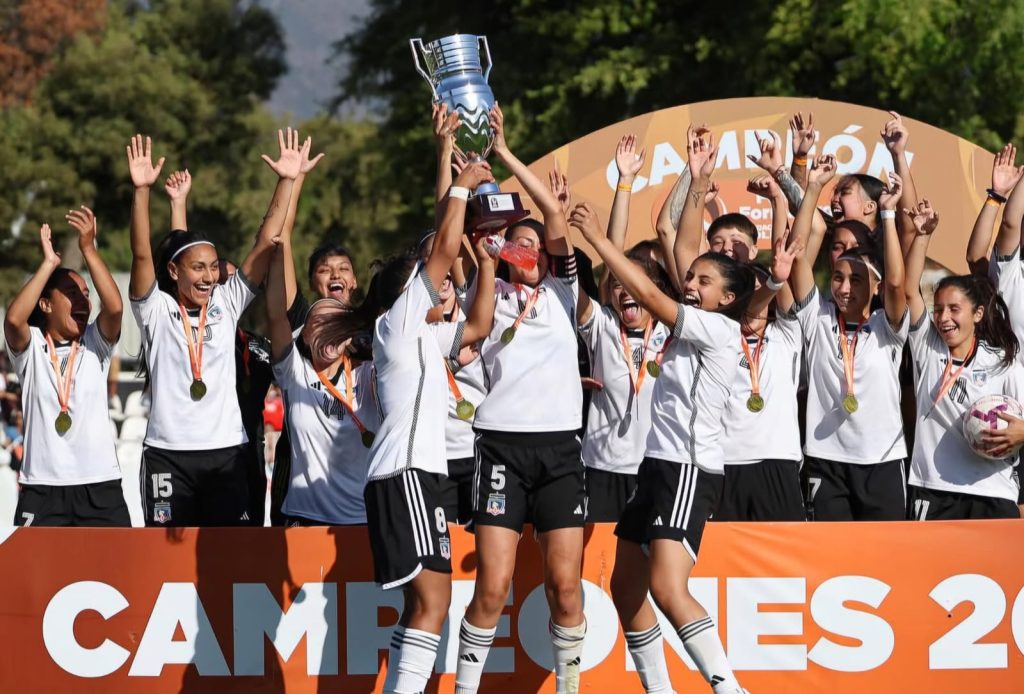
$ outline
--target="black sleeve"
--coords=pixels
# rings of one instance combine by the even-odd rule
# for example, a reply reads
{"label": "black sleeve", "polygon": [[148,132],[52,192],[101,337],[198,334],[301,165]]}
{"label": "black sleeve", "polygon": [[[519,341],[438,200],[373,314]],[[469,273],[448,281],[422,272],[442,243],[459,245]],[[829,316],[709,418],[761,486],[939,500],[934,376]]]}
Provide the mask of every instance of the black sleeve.
{"label": "black sleeve", "polygon": [[309,304],[302,293],[301,289],[297,289],[293,302],[287,311],[287,316],[292,332],[304,326],[309,310]]}

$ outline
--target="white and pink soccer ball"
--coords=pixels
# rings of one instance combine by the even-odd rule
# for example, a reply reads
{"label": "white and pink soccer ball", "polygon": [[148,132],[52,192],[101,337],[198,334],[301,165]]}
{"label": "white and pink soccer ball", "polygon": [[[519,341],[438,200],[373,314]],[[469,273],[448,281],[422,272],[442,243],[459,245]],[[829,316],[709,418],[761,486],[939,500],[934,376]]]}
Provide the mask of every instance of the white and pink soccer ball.
{"label": "white and pink soccer ball", "polygon": [[1008,423],[999,417],[1000,413],[1019,418],[1024,418],[1024,408],[1014,399],[1004,395],[995,394],[981,397],[968,408],[964,415],[962,427],[963,433],[970,447],[977,455],[990,460],[1004,460],[1016,455],[1020,447],[1012,449],[1003,457],[994,457],[985,450],[985,443],[982,437],[982,432],[988,430],[1001,430],[1007,428]]}

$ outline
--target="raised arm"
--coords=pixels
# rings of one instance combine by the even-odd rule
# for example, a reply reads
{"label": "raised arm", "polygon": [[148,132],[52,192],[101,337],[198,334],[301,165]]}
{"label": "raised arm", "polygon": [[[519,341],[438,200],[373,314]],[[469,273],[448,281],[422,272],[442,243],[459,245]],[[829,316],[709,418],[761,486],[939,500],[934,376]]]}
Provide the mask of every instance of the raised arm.
{"label": "raised arm", "polygon": [[158,178],[165,160],[162,156],[154,167],[151,156],[152,149],[151,138],[136,134],[126,148],[130,176],[134,187],[130,228],[130,242],[132,253],[132,261],[129,286],[129,295],[133,298],[141,298],[147,294],[156,282],[156,278],[152,252],[149,205],[151,188]]}
{"label": "raised arm", "polygon": [[789,280],[795,260],[802,255],[804,250],[799,239],[792,244],[788,244],[789,232],[784,229],[781,235],[773,240],[773,253],[769,280],[763,283],[754,293],[748,306],[746,314],[748,319],[756,321],[765,315],[772,301],[781,296],[784,291],[789,297],[789,302],[786,306],[781,302],[777,303],[778,310],[787,314],[793,305],[792,292],[787,285]]}
{"label": "raised arm", "polygon": [[1024,171],[1024,166],[1015,167],[1016,147],[1011,147],[997,173],[994,167],[992,192],[998,197],[988,196],[997,202],[999,197],[1003,198],[1006,202],[995,244],[997,255],[1006,257],[1016,252],[1020,244],[1022,216],[1024,218],[1024,186],[1019,185]]}
{"label": "raised arm", "polygon": [[286,293],[286,268],[291,259],[290,251],[285,248],[287,244],[282,242],[275,245],[268,273],[265,292],[271,350],[273,362],[276,363],[282,360],[293,343],[292,331],[287,312],[289,306]]}
{"label": "raised arm", "polygon": [[[988,275],[989,255],[992,246],[992,233],[1002,202],[1016,190],[1016,185],[1024,171],[1024,167],[1014,167],[1016,148],[1008,142],[994,157],[992,170],[991,191],[982,206],[975,221],[968,244],[966,260],[973,274]],[[1002,219],[1009,221],[1005,211]]]}
{"label": "raised arm", "polygon": [[170,207],[170,230],[174,231],[187,230],[187,199],[192,184],[190,172],[186,169],[182,171],[175,171],[167,178],[164,188],[168,196]]}
{"label": "raised arm", "polygon": [[284,262],[284,283],[287,307],[292,307],[298,292],[294,261],[292,250],[292,237],[298,206],[305,177],[313,170],[325,154],[321,153],[311,159],[309,155],[311,148],[303,148],[303,154],[300,165],[300,171],[293,184],[284,221],[280,239]]}
{"label": "raised arm", "polygon": [[[788,209],[786,197],[778,185],[770,175],[762,174],[752,179],[748,184],[748,191],[769,199],[771,203],[773,212],[772,232],[773,262],[775,258],[787,259],[789,252],[780,254],[777,245],[780,239],[789,237],[788,224]],[[786,267],[786,277],[780,281],[783,285],[777,292],[773,292],[779,311],[788,312],[793,304],[793,293],[788,282],[790,271],[791,259]],[[800,252],[804,253],[801,245]]]}
{"label": "raised arm", "polygon": [[656,234],[664,256],[666,270],[674,287],[677,292],[681,291],[682,281],[677,272],[674,256],[674,246],[676,235],[676,230],[680,223],[691,181],[688,166],[679,176],[662,206],[656,224]]}
{"label": "raised arm", "polygon": [[474,246],[478,269],[477,290],[464,327],[462,339],[462,347],[473,344],[489,335],[493,325],[495,303],[494,299],[495,287],[495,262],[491,255],[486,251],[485,235],[480,235]]}
{"label": "raised arm", "polygon": [[790,169],[790,174],[795,182],[802,187],[806,187],[808,157],[809,153],[815,142],[815,135],[813,120],[813,112],[809,112],[806,122],[801,112],[798,112],[791,117],[789,124],[792,135],[793,158]]}
{"label": "raised arm", "polygon": [[824,185],[835,174],[835,159],[827,155],[817,159],[814,167],[808,173],[808,188],[793,223],[792,242],[804,248],[804,253],[795,259],[789,281],[796,302],[803,302],[811,293],[814,287],[813,265],[821,244],[821,237],[817,236],[813,228],[813,222],[816,211],[817,199]]}
{"label": "raised arm", "polygon": [[600,225],[588,221],[596,218],[596,214],[589,204],[581,203],[576,206],[570,216],[570,224],[578,230],[586,241],[591,244],[606,264],[607,268],[634,299],[651,313],[653,317],[667,325],[674,325],[677,319],[678,305],[676,301],[662,292],[647,276],[639,266],[624,255],[623,251],[615,246],[600,229]]}
{"label": "raised arm", "polygon": [[918,323],[924,314],[926,309],[924,300],[921,293],[921,280],[923,276],[928,246],[932,235],[938,225],[938,214],[933,210],[929,201],[924,198],[913,211],[907,207],[904,211],[911,219],[915,227],[916,237],[912,243],[906,259],[905,280],[905,293],[910,312],[910,320],[912,325]]}
{"label": "raised arm", "polygon": [[902,183],[902,191],[899,206],[896,210],[897,216],[896,220],[900,246],[904,257],[909,250],[910,245],[917,235],[912,220],[902,212],[903,208],[915,208],[918,202],[918,198],[908,159],[906,155],[906,149],[909,138],[909,132],[898,113],[889,110],[891,118],[883,127],[880,134],[885,145],[892,156],[894,169]]}
{"label": "raised arm", "polygon": [[495,134],[493,152],[518,180],[523,186],[527,194],[540,209],[544,218],[545,236],[545,250],[550,256],[568,256],[573,254],[573,249],[564,212],[558,200],[536,175],[511,152],[505,140],[503,124],[503,115],[499,106],[495,104],[490,113],[490,124]]}
{"label": "raised arm", "polygon": [[95,216],[89,208],[83,205],[79,210],[70,210],[65,218],[79,234],[79,246],[99,298],[100,308],[96,321],[99,332],[108,343],[114,344],[120,337],[123,308],[123,304],[120,292],[108,268],[101,257],[95,243],[98,232]]}
{"label": "raised arm", "polygon": [[[279,177],[267,211],[262,223],[254,245],[241,264],[242,271],[252,285],[258,286],[264,283],[275,246],[283,231],[295,180],[301,172],[303,161],[307,159],[312,143],[309,137],[300,145],[298,131],[289,127],[286,131],[278,130],[278,139],[280,151],[279,159],[275,161],[265,154],[260,156]],[[324,155],[320,154],[315,159],[314,164]]]}
{"label": "raised arm", "polygon": [[906,310],[907,301],[904,287],[905,281],[904,255],[896,225],[896,209],[903,195],[903,181],[897,173],[888,174],[889,182],[882,192],[879,201],[883,228],[884,276],[884,307],[890,326],[899,326]]}
{"label": "raised arm", "polygon": [[715,168],[717,151],[714,142],[714,137],[705,125],[696,126],[690,125],[687,130],[688,167],[691,181],[687,202],[680,219],[679,230],[674,243],[673,255],[679,280],[683,281],[692,263],[701,253],[704,236],[703,220],[707,194],[711,188],[711,176]]}
{"label": "raised arm", "polygon": [[[771,137],[763,139],[756,135],[762,153],[757,157],[748,154],[748,158],[768,173],[772,175],[785,195],[789,204],[789,211],[795,215],[802,205],[804,194],[801,186],[806,184],[809,170],[805,169],[804,180],[803,184],[797,182],[784,166],[781,141],[776,133],[770,131]],[[809,241],[816,237],[823,238],[826,231],[826,224],[821,212],[816,209],[811,221],[811,233]],[[809,123],[806,127],[810,130],[810,137],[813,137],[813,124]],[[796,125],[796,118],[794,117],[791,125]],[[812,250],[809,242],[807,250]]]}
{"label": "raised arm", "polygon": [[633,135],[626,135],[621,138],[616,148],[615,159],[619,177],[612,204],[607,234],[610,241],[619,248],[624,250],[628,227],[629,211],[633,182],[645,163],[645,149],[637,150],[637,138]]}
{"label": "raised arm", "polygon": [[21,353],[28,347],[30,340],[30,328],[28,321],[39,302],[44,288],[51,275],[60,265],[60,258],[53,249],[51,229],[48,224],[43,224],[40,230],[40,240],[43,253],[43,260],[33,275],[17,294],[8,309],[4,319],[4,333],[7,344],[13,353]]}
{"label": "raised arm", "polygon": [[[835,176],[837,169],[837,163],[833,155],[824,155],[816,159],[812,168],[808,173],[808,184],[804,199],[811,198],[812,205],[807,211],[810,215],[810,232],[806,239],[805,246],[805,252],[812,266],[817,258],[827,232],[827,228],[818,208],[817,203],[825,187]],[[799,211],[806,211],[802,203]]]}
{"label": "raised arm", "polygon": [[467,198],[470,191],[476,188],[482,183],[494,181],[489,165],[485,162],[474,162],[464,168],[451,187],[441,223],[438,227],[430,253],[425,265],[425,269],[434,287],[439,287],[447,275],[459,251],[462,240]]}

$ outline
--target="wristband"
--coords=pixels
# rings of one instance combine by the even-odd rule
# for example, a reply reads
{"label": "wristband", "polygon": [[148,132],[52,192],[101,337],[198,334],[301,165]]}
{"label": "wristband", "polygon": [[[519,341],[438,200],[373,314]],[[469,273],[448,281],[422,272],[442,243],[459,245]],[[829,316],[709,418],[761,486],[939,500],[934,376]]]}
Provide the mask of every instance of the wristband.
{"label": "wristband", "polygon": [[631,193],[633,185],[632,182],[619,182],[617,186],[617,191],[622,192]]}
{"label": "wristband", "polygon": [[884,210],[884,209],[880,211],[880,218],[883,220],[896,220],[896,214],[895,210]]}
{"label": "wristband", "polygon": [[449,190],[449,197],[452,198],[459,199],[463,201],[467,201],[470,193],[469,189],[465,187],[457,186],[452,186]]}
{"label": "wristband", "polygon": [[989,198],[990,198],[1002,204],[1007,202],[1007,198],[1004,196],[998,193],[992,188],[988,188],[986,191]]}
{"label": "wristband", "polygon": [[987,206],[1001,207],[1001,203],[997,200],[991,197],[987,197],[984,204]]}
{"label": "wristband", "polygon": [[800,166],[806,166],[808,161],[807,157],[794,157],[793,164]]}
{"label": "wristband", "polygon": [[776,292],[780,290],[785,286],[785,282],[776,282],[773,276],[769,275],[765,281],[765,285],[770,291]]}

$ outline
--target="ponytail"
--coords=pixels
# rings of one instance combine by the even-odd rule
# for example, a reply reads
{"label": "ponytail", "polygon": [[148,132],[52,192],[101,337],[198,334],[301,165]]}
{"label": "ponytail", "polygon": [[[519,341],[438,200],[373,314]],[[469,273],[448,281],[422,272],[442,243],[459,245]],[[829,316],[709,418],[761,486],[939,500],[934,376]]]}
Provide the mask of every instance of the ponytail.
{"label": "ponytail", "polygon": [[1014,363],[1020,347],[1018,340],[1012,329],[1008,307],[988,277],[975,275],[946,276],[936,284],[935,291],[936,295],[945,288],[958,288],[971,303],[974,309],[980,306],[984,309],[982,318],[975,328],[977,339],[1001,350],[1002,354],[1001,364],[1006,368]]}

